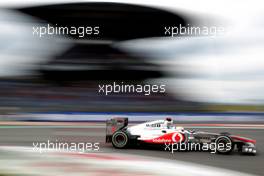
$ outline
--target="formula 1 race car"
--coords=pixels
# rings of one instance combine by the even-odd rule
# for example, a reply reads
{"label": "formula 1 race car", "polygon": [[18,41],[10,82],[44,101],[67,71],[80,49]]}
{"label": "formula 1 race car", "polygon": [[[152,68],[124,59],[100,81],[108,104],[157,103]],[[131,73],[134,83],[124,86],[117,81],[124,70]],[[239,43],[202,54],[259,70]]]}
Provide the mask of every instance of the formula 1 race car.
{"label": "formula 1 race car", "polygon": [[194,146],[200,149],[207,149],[210,151],[215,150],[213,153],[228,154],[235,150],[242,153],[252,154],[256,154],[256,140],[250,139],[244,137],[232,135],[226,132],[222,133],[212,133],[208,132],[187,130],[182,127],[178,127],[174,124],[172,119],[168,118],[164,120],[157,120],[144,123],[128,127],[128,118],[115,118],[107,120],[106,129],[106,142],[111,144],[116,148],[121,149],[129,147],[144,145],[157,146],[171,146],[175,148],[174,144],[181,145],[185,145],[185,150],[187,150],[186,145],[192,147],[187,149],[192,150]]}

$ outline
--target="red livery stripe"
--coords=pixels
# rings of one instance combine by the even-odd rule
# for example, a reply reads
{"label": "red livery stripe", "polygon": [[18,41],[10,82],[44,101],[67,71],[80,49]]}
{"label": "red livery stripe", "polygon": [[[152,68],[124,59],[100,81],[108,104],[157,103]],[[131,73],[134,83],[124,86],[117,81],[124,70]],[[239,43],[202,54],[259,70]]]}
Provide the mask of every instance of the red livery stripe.
{"label": "red livery stripe", "polygon": [[238,136],[234,136],[232,135],[231,137],[232,139],[242,141],[248,143],[246,142],[256,144],[256,140],[246,138]]}

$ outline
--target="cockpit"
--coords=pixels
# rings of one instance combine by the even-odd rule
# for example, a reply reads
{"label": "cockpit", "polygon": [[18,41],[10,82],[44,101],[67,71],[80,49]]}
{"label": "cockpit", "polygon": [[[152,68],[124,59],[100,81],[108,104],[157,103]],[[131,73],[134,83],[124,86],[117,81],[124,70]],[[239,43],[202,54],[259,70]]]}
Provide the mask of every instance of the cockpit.
{"label": "cockpit", "polygon": [[171,129],[175,130],[184,131],[184,128],[182,127],[176,127],[176,126],[172,119],[171,118],[167,118],[163,120],[159,120],[144,124],[145,126],[145,127],[153,129]]}

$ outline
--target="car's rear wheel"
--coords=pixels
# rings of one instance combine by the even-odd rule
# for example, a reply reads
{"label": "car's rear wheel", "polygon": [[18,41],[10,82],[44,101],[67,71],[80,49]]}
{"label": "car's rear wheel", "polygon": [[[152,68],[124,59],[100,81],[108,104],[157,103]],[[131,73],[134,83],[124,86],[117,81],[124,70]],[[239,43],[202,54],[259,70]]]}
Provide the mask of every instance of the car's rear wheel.
{"label": "car's rear wheel", "polygon": [[118,131],[114,133],[112,137],[112,145],[116,148],[123,149],[121,148],[126,148],[128,145],[129,140],[128,136],[125,132],[121,131]]}
{"label": "car's rear wheel", "polygon": [[232,152],[234,147],[233,143],[230,137],[226,136],[220,136],[216,139],[215,143],[216,145],[216,149],[217,153],[222,154],[228,154]]}

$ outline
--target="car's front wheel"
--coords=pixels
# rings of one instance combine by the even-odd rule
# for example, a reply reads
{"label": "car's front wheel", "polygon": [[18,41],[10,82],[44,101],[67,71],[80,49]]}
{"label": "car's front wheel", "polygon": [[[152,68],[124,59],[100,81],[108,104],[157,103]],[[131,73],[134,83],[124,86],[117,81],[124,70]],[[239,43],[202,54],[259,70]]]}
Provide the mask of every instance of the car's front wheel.
{"label": "car's front wheel", "polygon": [[112,145],[116,148],[120,149],[125,148],[128,146],[129,140],[128,136],[125,132],[121,131],[119,131],[115,132],[112,136]]}
{"label": "car's front wheel", "polygon": [[216,140],[215,142],[216,148],[217,153],[222,154],[227,154],[231,153],[234,147],[233,143],[230,137],[226,136],[219,136]]}

